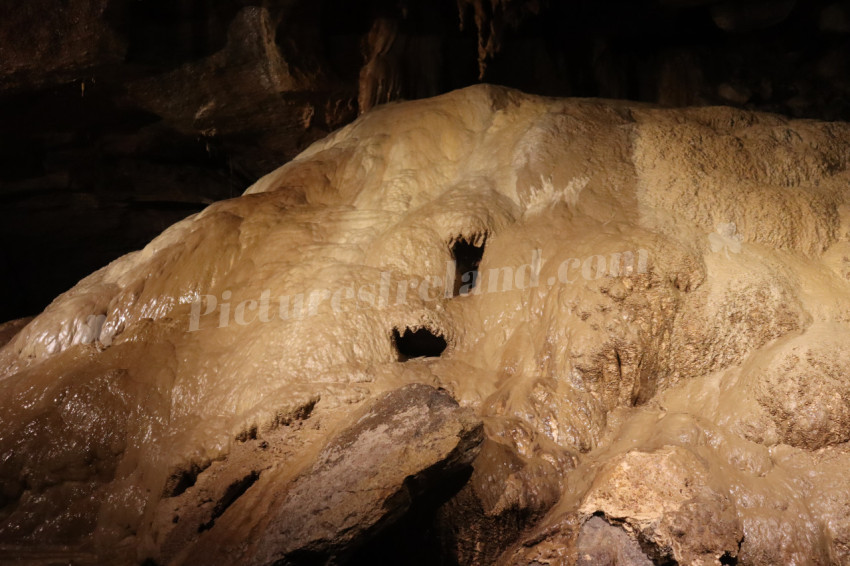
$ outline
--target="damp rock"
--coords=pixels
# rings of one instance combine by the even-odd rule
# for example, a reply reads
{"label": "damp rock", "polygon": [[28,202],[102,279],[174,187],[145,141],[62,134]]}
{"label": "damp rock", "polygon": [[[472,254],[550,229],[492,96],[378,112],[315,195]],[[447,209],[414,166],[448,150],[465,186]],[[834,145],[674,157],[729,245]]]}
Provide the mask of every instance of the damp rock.
{"label": "damp rock", "polygon": [[404,514],[415,498],[424,496],[453,474],[460,472],[474,460],[483,432],[481,423],[445,393],[423,385],[410,385],[384,395],[355,417],[351,425],[329,441],[315,459],[269,509],[267,523],[254,545],[253,564],[298,564],[307,561],[338,560]]}

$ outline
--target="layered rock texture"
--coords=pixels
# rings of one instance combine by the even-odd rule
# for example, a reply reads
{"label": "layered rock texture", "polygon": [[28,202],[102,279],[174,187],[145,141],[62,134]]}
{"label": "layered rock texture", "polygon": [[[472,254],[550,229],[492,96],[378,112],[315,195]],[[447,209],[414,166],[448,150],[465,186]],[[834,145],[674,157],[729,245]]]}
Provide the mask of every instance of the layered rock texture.
{"label": "layered rock texture", "polygon": [[172,226],[146,246],[89,275],[26,325],[0,329],[10,339],[0,352],[0,539],[4,559],[29,563],[268,564],[850,564],[850,211],[850,125],[788,119],[724,107],[669,109],[598,100],[541,98],[485,84],[430,99],[379,106],[260,180],[241,197],[220,201]]}

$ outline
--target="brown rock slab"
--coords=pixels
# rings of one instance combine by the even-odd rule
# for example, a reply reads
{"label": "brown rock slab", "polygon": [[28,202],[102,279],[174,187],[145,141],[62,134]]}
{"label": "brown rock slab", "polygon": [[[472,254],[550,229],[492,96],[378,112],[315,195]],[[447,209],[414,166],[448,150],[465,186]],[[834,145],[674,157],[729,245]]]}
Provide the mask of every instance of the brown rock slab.
{"label": "brown rock slab", "polygon": [[469,465],[477,453],[483,434],[482,424],[469,411],[461,409],[448,393],[426,385],[412,384],[387,393],[354,418],[352,424],[329,442],[309,469],[295,480],[280,505],[270,513],[270,519],[258,543],[251,564],[258,564],[332,563],[335,557],[344,554],[399,517],[408,509],[413,498],[447,476]]}

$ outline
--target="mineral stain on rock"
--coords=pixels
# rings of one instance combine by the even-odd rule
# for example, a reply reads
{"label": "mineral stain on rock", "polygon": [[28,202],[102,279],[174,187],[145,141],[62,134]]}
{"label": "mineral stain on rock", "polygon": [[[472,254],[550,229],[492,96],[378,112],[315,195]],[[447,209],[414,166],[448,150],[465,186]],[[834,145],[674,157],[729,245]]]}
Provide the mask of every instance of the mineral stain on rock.
{"label": "mineral stain on rock", "polygon": [[840,564],[850,562],[850,415],[848,341],[850,294],[844,259],[850,248],[850,125],[789,119],[728,108],[663,109],[621,102],[542,98],[484,84],[430,99],[378,106],[257,182],[243,196],[215,203],[167,229],[151,243],[89,275],[33,319],[3,326],[0,354],[0,540],[5,560],[27,563],[288,564],[396,563],[415,564]]}

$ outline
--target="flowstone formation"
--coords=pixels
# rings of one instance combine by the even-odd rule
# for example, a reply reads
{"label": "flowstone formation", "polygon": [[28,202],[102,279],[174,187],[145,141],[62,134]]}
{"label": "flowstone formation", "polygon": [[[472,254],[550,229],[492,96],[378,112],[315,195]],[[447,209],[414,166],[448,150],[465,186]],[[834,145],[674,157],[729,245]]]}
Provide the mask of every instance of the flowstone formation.
{"label": "flowstone formation", "polygon": [[850,125],[788,119],[726,108],[664,109],[610,101],[541,98],[480,85],[431,99],[380,106],[312,147],[232,200],[221,201],[171,227],[139,252],[129,254],[87,277],[22,328],[4,325],[0,389],[0,536],[3,560],[31,563],[264,564],[850,564],[850,172]]}

